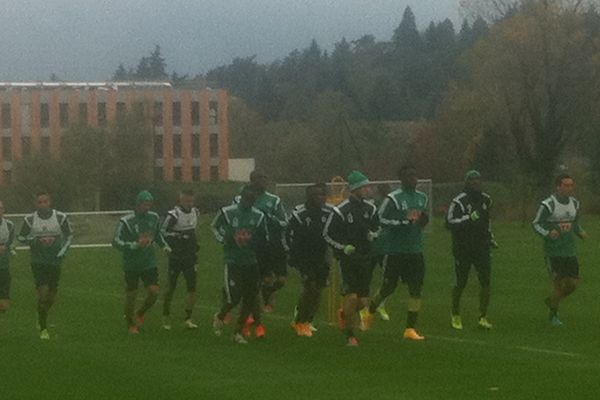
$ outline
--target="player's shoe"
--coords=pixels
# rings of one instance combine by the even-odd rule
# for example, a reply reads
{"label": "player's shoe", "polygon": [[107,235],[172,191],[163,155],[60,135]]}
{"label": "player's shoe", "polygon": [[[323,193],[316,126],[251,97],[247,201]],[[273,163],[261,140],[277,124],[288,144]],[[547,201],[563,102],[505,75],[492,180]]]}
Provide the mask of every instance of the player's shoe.
{"label": "player's shoe", "polygon": [[318,331],[318,328],[315,327],[311,321],[310,323],[308,323],[309,328],[313,333]]}
{"label": "player's shoe", "polygon": [[488,329],[492,329],[493,326],[486,317],[481,317],[478,322],[478,326],[483,329],[490,330]]}
{"label": "player's shoe", "polygon": [[346,323],[343,309],[339,308],[336,312],[338,323],[339,328],[343,330],[344,329],[346,328]]}
{"label": "player's shoe", "polygon": [[198,325],[194,323],[191,319],[186,319],[184,322],[184,327],[187,329],[197,329],[198,327]]}
{"label": "player's shoe", "polygon": [[248,342],[242,334],[238,332],[239,333],[234,333],[232,337],[233,342],[240,344],[247,344]]}
{"label": "player's shoe", "polygon": [[559,314],[556,314],[552,316],[550,320],[551,325],[555,327],[558,327],[563,325],[563,323],[560,319],[558,315]]}
{"label": "player's shoe", "polygon": [[141,314],[143,315],[136,314],[135,319],[137,326],[140,327],[144,325],[145,321],[145,315]]}
{"label": "player's shoe", "polygon": [[223,327],[225,325],[224,321],[218,318],[218,317],[219,312],[215,313],[213,317],[213,321],[212,325],[214,334],[217,336],[221,336]]}
{"label": "player's shoe", "polygon": [[297,325],[297,332],[298,336],[312,337],[314,332],[310,329],[310,325],[307,323],[300,323],[298,324]]}
{"label": "player's shoe", "polygon": [[[460,315],[452,315],[451,318],[451,324],[452,328],[458,330],[462,330],[463,328],[462,320]],[[480,322],[481,324],[481,319]]]}
{"label": "player's shoe", "polygon": [[256,338],[261,339],[265,337],[266,333],[266,329],[264,325],[260,324],[261,325],[257,325],[255,329],[255,334]]}
{"label": "player's shoe", "polygon": [[390,317],[384,305],[381,305],[376,308],[376,311],[382,320],[386,321],[390,321]]}
{"label": "player's shoe", "polygon": [[250,314],[247,319],[246,324],[249,325],[253,325],[255,321],[255,320],[252,314]]}
{"label": "player's shoe", "polygon": [[302,323],[297,322],[293,322],[290,324],[294,331],[296,332],[297,336],[303,336]]}
{"label": "player's shoe", "polygon": [[241,333],[244,337],[249,338],[251,335],[251,329],[252,325],[247,323],[246,323],[242,329]]}
{"label": "player's shoe", "polygon": [[349,347],[355,347],[359,346],[359,342],[357,338],[353,336],[351,336],[347,338],[347,342],[346,345]]}
{"label": "player's shoe", "polygon": [[137,325],[132,325],[128,327],[128,334],[132,335],[136,335],[140,333]]}
{"label": "player's shoe", "polygon": [[222,320],[226,326],[227,325],[231,323],[233,319],[232,313],[230,312],[228,312],[225,316],[223,320]]}
{"label": "player's shoe", "polygon": [[163,316],[163,321],[162,328],[165,330],[171,330],[172,328],[171,322],[169,316]]}
{"label": "player's shoe", "polygon": [[425,337],[421,335],[413,328],[406,328],[403,335],[404,339],[419,341],[425,339]]}
{"label": "player's shoe", "polygon": [[374,318],[374,315],[365,307],[366,308],[362,308],[359,312],[360,320],[360,325],[359,327],[361,331],[365,331],[369,330],[372,326]]}
{"label": "player's shoe", "polygon": [[40,331],[39,336],[41,340],[49,340],[50,338],[50,337],[49,333],[47,329],[43,329],[41,330]]}

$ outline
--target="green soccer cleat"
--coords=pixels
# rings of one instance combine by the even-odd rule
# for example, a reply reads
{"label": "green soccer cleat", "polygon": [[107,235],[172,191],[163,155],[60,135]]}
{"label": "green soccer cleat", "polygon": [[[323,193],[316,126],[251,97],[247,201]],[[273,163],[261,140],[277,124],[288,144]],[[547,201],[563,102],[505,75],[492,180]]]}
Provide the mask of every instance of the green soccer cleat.
{"label": "green soccer cleat", "polygon": [[458,330],[462,330],[463,328],[462,320],[460,315],[452,315],[451,318],[451,324],[452,328]]}
{"label": "green soccer cleat", "polygon": [[483,329],[490,330],[488,329],[492,329],[493,325],[490,323],[486,317],[481,317],[478,322],[478,326]]}
{"label": "green soccer cleat", "polygon": [[360,321],[359,329],[362,331],[366,331],[369,330],[372,326],[374,318],[374,315],[369,311],[367,307],[365,307],[359,311]]}
{"label": "green soccer cleat", "polygon": [[380,306],[376,308],[376,311],[382,320],[386,321],[390,321],[390,317],[384,305],[380,305]]}
{"label": "green soccer cleat", "polygon": [[50,340],[50,336],[48,330],[46,329],[44,329],[40,331],[40,339],[43,340]]}

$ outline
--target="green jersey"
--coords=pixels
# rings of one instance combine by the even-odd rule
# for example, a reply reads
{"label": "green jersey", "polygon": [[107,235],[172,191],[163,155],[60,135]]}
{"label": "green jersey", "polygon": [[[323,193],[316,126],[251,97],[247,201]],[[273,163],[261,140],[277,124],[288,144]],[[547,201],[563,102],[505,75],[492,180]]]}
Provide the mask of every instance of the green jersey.
{"label": "green jersey", "polygon": [[[156,268],[157,263],[154,246],[152,244],[156,244],[162,248],[170,250],[161,233],[160,216],[155,213],[150,211],[145,213],[135,212],[122,217],[119,222],[112,243],[113,247],[121,251],[123,258],[123,269],[126,271],[139,271]],[[140,247],[137,241],[143,237],[149,238],[151,242],[150,246]]]}
{"label": "green jersey", "polygon": [[[584,232],[579,223],[579,213],[580,205],[579,201],[572,197],[561,199],[556,195],[552,195],[541,202],[533,222],[533,229],[544,239],[544,252],[547,257],[570,257],[576,255],[576,247],[575,236],[581,236]],[[554,240],[550,235],[551,230],[556,230],[560,235]]]}
{"label": "green jersey", "polygon": [[[253,206],[265,214],[266,218],[266,223],[269,234],[269,242],[274,245],[281,246],[285,244],[285,230],[287,226],[287,221],[286,212],[281,201],[280,197],[267,191],[265,191],[258,195],[256,200]],[[233,203],[239,203],[241,196],[237,195]]]}
{"label": "green jersey", "polygon": [[224,245],[224,259],[226,264],[241,265],[250,265],[258,263],[256,255],[257,249],[264,245],[268,239],[266,222],[264,213],[254,207],[244,208],[239,204],[235,204],[230,206],[222,208],[213,221],[211,226],[216,239]]}
{"label": "green jersey", "polygon": [[14,240],[15,230],[14,223],[8,219],[2,218],[0,221],[0,245],[2,249],[0,252],[0,270],[5,270],[9,268],[10,264],[10,254],[13,250],[12,248]]}
{"label": "green jersey", "polygon": [[423,229],[428,221],[427,211],[428,207],[428,198],[425,193],[412,189],[400,188],[388,194],[379,208],[379,218],[382,229],[379,235],[378,242],[379,251],[386,255],[405,254],[415,254],[423,252]]}
{"label": "green jersey", "polygon": [[71,226],[66,214],[53,209],[45,211],[37,211],[25,217],[17,239],[22,242],[30,246],[32,264],[53,265],[61,265],[64,258],[71,244],[73,235]]}

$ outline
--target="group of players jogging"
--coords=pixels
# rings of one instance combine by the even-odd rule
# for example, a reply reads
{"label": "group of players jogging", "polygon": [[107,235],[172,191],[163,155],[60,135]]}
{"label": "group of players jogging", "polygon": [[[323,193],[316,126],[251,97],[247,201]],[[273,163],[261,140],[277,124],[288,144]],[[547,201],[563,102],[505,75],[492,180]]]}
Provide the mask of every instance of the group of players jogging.
{"label": "group of players jogging", "polygon": [[[342,305],[338,312],[338,322],[349,346],[358,346],[357,330],[369,330],[377,313],[384,319],[390,319],[383,305],[401,280],[408,288],[406,324],[403,337],[409,340],[424,340],[416,329],[425,274],[423,251],[423,231],[429,221],[427,195],[417,190],[417,170],[409,164],[399,169],[400,188],[380,194],[379,199],[372,200],[372,184],[364,174],[353,170],[347,177],[349,197],[336,206],[327,204],[327,186],[321,183],[307,186],[305,202],[286,212],[279,197],[267,191],[268,180],[265,174],[255,170],[231,205],[221,208],[211,225],[215,238],[223,244],[224,266],[222,305],[213,318],[212,326],[216,335],[221,335],[235,308],[239,306],[239,315],[232,336],[234,342],[245,344],[253,333],[258,339],[267,335],[260,314],[273,311],[275,293],[287,283],[287,265],[298,270],[303,286],[294,314],[292,326],[298,336],[312,337],[316,329],[312,323],[319,308],[322,290],[327,287],[330,268],[329,247],[340,264]],[[168,284],[163,303],[163,329],[171,330],[170,308],[179,276],[183,274],[187,286],[184,326],[189,329],[198,328],[192,318],[196,295],[199,211],[194,207],[194,194],[190,191],[180,192],[178,204],[162,219],[153,210],[153,195],[146,190],[137,194],[135,210],[120,219],[112,243],[122,254],[126,294],[124,312],[128,333],[135,335],[144,323],[146,312],[158,301],[159,291],[158,263],[154,247],[162,248],[168,255]],[[485,329],[493,328],[487,316],[490,294],[491,261],[490,250],[497,246],[490,228],[491,197],[483,191],[480,173],[472,169],[465,176],[464,189],[450,202],[445,223],[451,232],[456,281],[452,291],[451,326],[458,331],[464,329],[460,314],[460,300],[471,269],[475,268],[480,284],[478,327]],[[551,293],[545,300],[552,326],[562,325],[558,312],[559,302],[575,290],[579,277],[579,268],[574,237],[585,239],[587,235],[579,224],[580,204],[572,195],[575,183],[571,176],[563,174],[555,178],[555,192],[541,203],[533,222],[534,230],[543,238],[545,254],[553,285]],[[49,311],[56,298],[62,263],[71,244],[73,233],[67,215],[52,208],[50,194],[40,191],[36,196],[36,210],[25,218],[16,239],[30,246],[32,272],[38,296],[38,326],[40,339],[50,339],[47,320]],[[15,225],[4,217],[4,206],[0,202],[0,313],[8,310],[10,302],[10,258],[14,253]],[[373,272],[378,263],[383,267],[383,281],[375,295],[370,297]],[[136,309],[137,291],[141,282],[146,291],[143,303]]]}

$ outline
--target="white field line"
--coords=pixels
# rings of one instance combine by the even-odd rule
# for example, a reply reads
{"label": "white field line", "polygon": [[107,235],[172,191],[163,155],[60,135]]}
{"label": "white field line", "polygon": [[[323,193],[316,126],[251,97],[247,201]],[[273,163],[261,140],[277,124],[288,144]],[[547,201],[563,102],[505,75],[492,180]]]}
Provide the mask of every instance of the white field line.
{"label": "white field line", "polygon": [[[552,350],[527,346],[507,346],[497,345],[481,340],[433,335],[427,334],[426,338],[449,342],[469,344],[480,346],[485,346],[504,347],[513,350],[518,350],[532,353],[545,354],[563,357],[568,357],[572,358],[579,357],[584,357],[584,355],[576,353]],[[123,298],[125,294],[118,294],[114,292],[108,292],[90,289],[84,290],[72,288],[63,288],[62,291],[71,292],[79,294],[89,294],[93,291],[95,295],[99,294],[105,297],[116,298]],[[268,319],[284,321],[291,321],[293,317],[272,313],[266,313],[262,315]],[[209,311],[217,311],[219,307],[200,304],[196,304],[194,308]],[[162,301],[161,297],[158,302]]]}

